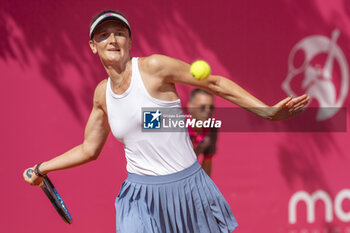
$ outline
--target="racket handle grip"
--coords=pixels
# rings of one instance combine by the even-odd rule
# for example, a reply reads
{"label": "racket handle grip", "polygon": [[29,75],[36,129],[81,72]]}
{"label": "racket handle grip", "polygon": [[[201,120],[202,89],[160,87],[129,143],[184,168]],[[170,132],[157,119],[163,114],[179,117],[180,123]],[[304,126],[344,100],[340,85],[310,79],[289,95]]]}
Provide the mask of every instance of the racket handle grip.
{"label": "racket handle grip", "polygon": [[31,168],[27,170],[26,173],[27,177],[30,178],[31,178],[34,171],[33,172],[33,168],[32,170]]}

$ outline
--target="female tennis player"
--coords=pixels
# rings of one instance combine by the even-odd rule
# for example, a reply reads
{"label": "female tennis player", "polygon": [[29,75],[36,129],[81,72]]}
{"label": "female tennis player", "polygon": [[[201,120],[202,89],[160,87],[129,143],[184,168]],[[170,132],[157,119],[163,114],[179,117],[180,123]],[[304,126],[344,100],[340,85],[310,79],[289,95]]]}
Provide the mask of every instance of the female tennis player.
{"label": "female tennis player", "polygon": [[180,83],[190,85],[206,90],[250,111],[263,118],[271,120],[283,120],[296,114],[310,101],[306,95],[295,98],[289,97],[272,106],[268,106],[227,78],[211,75],[204,81],[197,81],[190,75],[190,66],[182,61],[161,55],[153,55],[141,58],[131,57],[130,50],[132,41],[130,24],[122,14],[112,11],[104,11],[94,18],[90,27],[90,39],[89,44],[93,53],[98,55],[109,77],[99,83],[95,90],[92,111],[87,123],[83,143],[63,154],[33,167],[36,172],[30,179],[23,173],[25,181],[33,185],[39,185],[42,180],[41,175],[57,170],[71,168],[97,159],[111,130],[118,140],[124,144],[128,175],[116,199],[117,233],[206,233],[231,232],[236,228],[237,223],[227,202],[211,179],[207,176],[198,163],[187,132],[175,132],[149,133],[142,132],[141,107],[148,107],[181,107],[174,83]]}

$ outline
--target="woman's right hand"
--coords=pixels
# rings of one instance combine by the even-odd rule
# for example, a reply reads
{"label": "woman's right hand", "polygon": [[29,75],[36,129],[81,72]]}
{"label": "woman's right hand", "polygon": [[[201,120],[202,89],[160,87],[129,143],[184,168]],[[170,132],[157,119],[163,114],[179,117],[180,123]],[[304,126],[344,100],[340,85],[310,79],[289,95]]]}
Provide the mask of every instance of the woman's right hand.
{"label": "woman's right hand", "polygon": [[310,97],[305,94],[303,95],[298,97],[292,98],[294,97],[288,97],[278,103],[269,109],[271,109],[271,118],[270,120],[274,121],[278,121],[287,119],[296,115],[302,112],[302,111],[310,101]]}
{"label": "woman's right hand", "polygon": [[33,172],[32,171],[32,176],[30,177],[27,176],[27,171],[30,169],[34,170],[35,169],[37,165],[33,166],[35,167],[30,168],[26,169],[23,174],[23,177],[25,181],[29,183],[29,184],[34,186],[41,185],[43,181],[43,177],[38,176]]}

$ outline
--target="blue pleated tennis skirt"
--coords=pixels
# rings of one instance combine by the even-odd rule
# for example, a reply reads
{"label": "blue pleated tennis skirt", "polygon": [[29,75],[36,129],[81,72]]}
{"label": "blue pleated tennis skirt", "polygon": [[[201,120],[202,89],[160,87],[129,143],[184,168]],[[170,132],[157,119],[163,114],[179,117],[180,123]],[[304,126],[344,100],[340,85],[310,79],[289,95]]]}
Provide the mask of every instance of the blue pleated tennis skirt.
{"label": "blue pleated tennis skirt", "polygon": [[198,162],[196,162],[191,166],[181,171],[169,175],[153,176],[145,176],[129,173],[127,178],[123,183],[115,202],[116,208],[117,233],[228,233],[233,231],[238,225],[227,202],[215,184],[207,175]]}

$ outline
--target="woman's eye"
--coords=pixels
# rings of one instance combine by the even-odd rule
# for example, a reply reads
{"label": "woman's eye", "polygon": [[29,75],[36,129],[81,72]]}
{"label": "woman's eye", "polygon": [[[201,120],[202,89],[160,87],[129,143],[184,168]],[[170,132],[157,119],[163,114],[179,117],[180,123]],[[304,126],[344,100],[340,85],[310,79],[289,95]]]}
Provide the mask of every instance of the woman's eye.
{"label": "woman's eye", "polygon": [[101,33],[97,36],[101,39],[105,39],[108,38],[109,34],[110,33]]}
{"label": "woman's eye", "polygon": [[125,32],[116,32],[116,35],[119,36],[125,36]]}

